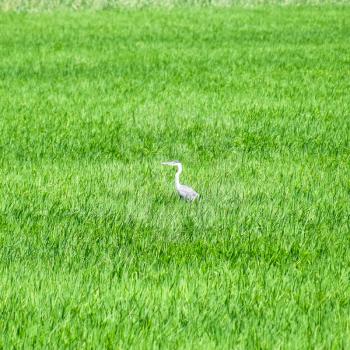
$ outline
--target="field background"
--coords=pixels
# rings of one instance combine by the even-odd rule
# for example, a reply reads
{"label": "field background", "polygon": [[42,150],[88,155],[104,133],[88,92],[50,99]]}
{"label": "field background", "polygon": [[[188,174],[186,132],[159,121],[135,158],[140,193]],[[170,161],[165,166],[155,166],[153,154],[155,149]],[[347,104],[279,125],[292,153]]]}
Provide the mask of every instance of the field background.
{"label": "field background", "polygon": [[247,7],[254,7],[263,5],[294,6],[299,6],[338,5],[350,5],[350,0],[0,0],[0,10],[8,11],[27,12],[37,12],[57,10],[93,10],[124,9],[147,8],[162,8],[187,7],[230,7],[234,6]]}
{"label": "field background", "polygon": [[[0,348],[86,348],[253,349],[350,348],[350,229],[349,206],[350,184],[350,7],[345,5],[274,5],[214,7],[187,7],[73,11],[66,6],[64,11],[42,12],[39,2],[16,2],[28,7],[10,7],[17,3],[0,0],[1,8],[26,12],[0,12]],[[189,204],[178,200],[173,187],[174,169],[159,166],[161,161],[179,159],[184,163],[183,182],[192,186],[203,196],[200,202]]]}

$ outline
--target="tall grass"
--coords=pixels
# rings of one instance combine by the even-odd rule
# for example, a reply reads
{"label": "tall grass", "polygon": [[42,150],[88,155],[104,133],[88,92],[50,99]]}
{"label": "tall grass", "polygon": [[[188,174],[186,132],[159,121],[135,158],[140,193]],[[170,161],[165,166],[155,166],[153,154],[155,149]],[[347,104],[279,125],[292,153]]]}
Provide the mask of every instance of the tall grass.
{"label": "tall grass", "polygon": [[[350,344],[349,163],[350,130],[349,95],[350,13],[348,7],[268,7],[250,9],[154,9],[131,11],[0,14],[0,348],[205,348],[282,348],[348,348]],[[201,201],[191,204],[180,201],[174,191],[172,169],[161,167],[160,161],[178,159],[184,163],[183,182],[193,186],[201,195]]]}
{"label": "tall grass", "polygon": [[234,6],[247,7],[267,5],[280,5],[284,6],[289,5],[313,5],[329,5],[333,4],[340,5],[349,5],[349,0],[0,0],[0,10],[7,11],[30,12],[37,12],[59,10],[100,10],[120,8],[141,8],[148,7],[155,8],[192,7],[230,7]]}

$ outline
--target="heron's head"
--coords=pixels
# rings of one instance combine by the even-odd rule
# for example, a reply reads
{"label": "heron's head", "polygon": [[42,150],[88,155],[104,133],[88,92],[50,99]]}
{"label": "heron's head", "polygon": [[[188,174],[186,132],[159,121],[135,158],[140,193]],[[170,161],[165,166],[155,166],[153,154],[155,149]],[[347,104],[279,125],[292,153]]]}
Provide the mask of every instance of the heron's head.
{"label": "heron's head", "polygon": [[163,165],[173,166],[177,166],[181,165],[180,161],[176,160],[173,161],[165,162],[160,163]]}

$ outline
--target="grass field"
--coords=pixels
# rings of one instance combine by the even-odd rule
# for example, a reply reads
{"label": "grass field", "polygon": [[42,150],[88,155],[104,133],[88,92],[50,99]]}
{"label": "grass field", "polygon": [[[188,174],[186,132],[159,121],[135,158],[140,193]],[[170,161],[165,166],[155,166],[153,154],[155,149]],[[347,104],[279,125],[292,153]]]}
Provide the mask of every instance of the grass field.
{"label": "grass field", "polygon": [[[350,6],[260,6],[252,8],[189,8],[37,13],[33,14],[0,13],[0,348],[56,348],[283,349],[338,349],[350,347],[350,225],[349,209],[350,183]],[[160,166],[161,161],[180,159],[184,165],[183,182],[194,187],[201,195],[201,201],[191,204],[178,200],[174,188],[174,169]]]}

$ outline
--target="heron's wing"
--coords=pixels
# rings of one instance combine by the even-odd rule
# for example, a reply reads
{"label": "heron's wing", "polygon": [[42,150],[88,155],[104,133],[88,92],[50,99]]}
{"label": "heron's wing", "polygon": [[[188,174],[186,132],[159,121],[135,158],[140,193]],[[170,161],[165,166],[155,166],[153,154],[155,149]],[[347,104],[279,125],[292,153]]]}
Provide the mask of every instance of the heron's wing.
{"label": "heron's wing", "polygon": [[193,200],[199,196],[199,194],[194,190],[190,187],[185,185],[181,185],[178,189],[178,191],[181,197],[185,199]]}

